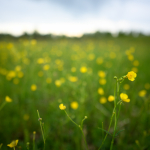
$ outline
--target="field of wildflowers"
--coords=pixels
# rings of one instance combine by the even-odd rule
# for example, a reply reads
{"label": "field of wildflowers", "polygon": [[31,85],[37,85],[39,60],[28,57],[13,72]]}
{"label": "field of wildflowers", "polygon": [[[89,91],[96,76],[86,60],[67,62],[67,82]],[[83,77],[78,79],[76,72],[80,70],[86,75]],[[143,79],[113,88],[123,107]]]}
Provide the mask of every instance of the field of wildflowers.
{"label": "field of wildflowers", "polygon": [[96,150],[100,149],[105,150],[111,149],[118,150],[150,150],[150,97],[149,93],[150,87],[150,73],[149,69],[150,59],[150,50],[149,37],[125,37],[122,38],[86,39],[66,39],[44,40],[37,40],[33,39],[29,40],[20,39],[12,41],[0,40],[0,133],[0,148],[3,150],[11,149],[36,150],[82,150],[86,149],[91,150]]}

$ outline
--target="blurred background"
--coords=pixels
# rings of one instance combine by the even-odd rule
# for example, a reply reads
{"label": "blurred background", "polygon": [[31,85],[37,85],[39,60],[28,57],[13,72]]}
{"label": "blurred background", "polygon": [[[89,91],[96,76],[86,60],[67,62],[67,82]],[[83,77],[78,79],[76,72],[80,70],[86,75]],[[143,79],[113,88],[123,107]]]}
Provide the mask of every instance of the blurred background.
{"label": "blurred background", "polygon": [[[128,103],[123,102],[118,123],[117,131],[123,130],[115,139],[114,146],[114,150],[149,150],[150,144],[150,93],[150,78],[149,80],[150,73],[149,69],[150,59],[150,17],[149,0],[125,0],[107,0],[105,1],[99,0],[20,0],[0,0],[0,121],[0,148],[4,150],[10,149],[7,145],[13,140],[19,139],[16,149],[27,149],[27,142],[29,142],[29,148],[33,150],[33,138],[35,134],[35,150],[43,150],[43,140],[37,113],[37,109],[44,123],[46,142],[46,150],[50,149],[55,150],[84,150],[85,146],[81,132],[67,117],[63,110],[59,110],[59,106],[62,102],[66,106],[66,110],[69,115],[78,125],[86,115],[88,117],[84,123],[83,129],[88,145],[89,150],[97,150],[101,144],[104,137],[101,130],[97,129],[102,127],[102,121],[105,130],[107,130],[109,125],[110,119],[113,109],[113,102],[108,97],[114,94],[115,81],[114,76],[120,77],[127,74],[130,70],[137,73],[136,79],[132,82],[127,79],[121,84],[120,93],[125,93],[129,96],[130,102]],[[101,150],[109,150],[112,137],[109,134]],[[114,121],[109,133],[112,134]]]}

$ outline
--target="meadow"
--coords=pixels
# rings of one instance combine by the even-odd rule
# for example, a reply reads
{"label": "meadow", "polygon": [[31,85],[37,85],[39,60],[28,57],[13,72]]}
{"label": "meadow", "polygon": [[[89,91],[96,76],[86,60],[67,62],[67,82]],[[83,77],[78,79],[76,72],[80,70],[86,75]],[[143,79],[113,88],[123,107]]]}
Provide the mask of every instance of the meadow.
{"label": "meadow", "polygon": [[[14,140],[19,140],[16,149],[43,150],[43,139],[37,110],[38,110],[44,126],[44,135],[46,140],[45,145],[45,150],[82,150],[86,149],[82,134],[78,127],[70,121],[64,111],[58,107],[62,102],[66,107],[65,111],[69,114],[70,118],[79,125],[84,117],[87,117],[83,125],[83,132],[85,136],[89,150],[98,150],[107,132],[102,132],[108,129],[112,112],[114,107],[113,101],[107,98],[111,95],[114,95],[115,81],[114,76],[120,77],[125,75],[132,70],[138,75],[133,82],[127,79],[120,85],[120,93],[126,93],[131,102],[122,102],[120,113],[118,121],[117,131],[123,130],[115,137],[113,150],[150,150],[150,144],[150,72],[149,68],[150,62],[150,37],[110,37],[98,38],[64,39],[42,40],[31,39],[3,40],[0,41],[0,146],[2,150],[12,149],[8,145]],[[114,124],[113,120],[109,133],[101,149],[108,150],[111,143]],[[102,126],[104,130],[99,130]]]}

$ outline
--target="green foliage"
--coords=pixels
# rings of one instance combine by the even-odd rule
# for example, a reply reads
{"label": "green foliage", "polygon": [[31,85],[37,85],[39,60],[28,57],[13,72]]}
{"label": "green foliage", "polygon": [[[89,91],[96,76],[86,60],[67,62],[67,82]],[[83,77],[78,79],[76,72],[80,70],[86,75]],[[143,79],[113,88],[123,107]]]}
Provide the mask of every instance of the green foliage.
{"label": "green foliage", "polygon": [[[26,143],[29,142],[29,149],[32,149],[33,131],[36,131],[35,140],[35,149],[39,150],[43,148],[43,139],[38,120],[37,111],[38,109],[44,123],[45,135],[46,139],[45,150],[49,149],[56,150],[83,150],[85,146],[81,131],[68,119],[63,111],[58,108],[60,103],[65,104],[67,112],[72,120],[79,124],[85,116],[89,117],[84,121],[83,130],[89,149],[94,150],[98,149],[102,142],[102,131],[97,129],[103,121],[103,126],[104,136],[108,128],[113,107],[113,102],[107,101],[108,96],[114,94],[115,80],[112,78],[115,76],[119,77],[126,74],[132,70],[137,71],[137,79],[133,82],[126,80],[121,84],[120,92],[129,94],[130,103],[123,103],[121,109],[118,121],[116,136],[113,149],[118,150],[129,150],[149,148],[150,130],[149,112],[150,100],[149,94],[150,86],[150,73],[149,68],[150,60],[149,51],[150,53],[149,37],[126,37],[114,38],[108,37],[97,39],[81,38],[83,39],[64,39],[42,40],[26,40],[18,39],[15,41],[7,41],[1,40],[0,45],[0,105],[5,101],[5,97],[8,96],[12,99],[12,103],[7,103],[0,112],[0,145],[3,144],[1,149],[6,150],[8,149],[7,145],[13,140],[19,139],[18,146],[22,146],[22,149],[26,149]],[[103,79],[97,75],[99,71],[105,71],[105,75],[106,84],[100,84],[98,80]],[[112,137],[108,135],[102,149],[108,150],[110,146]],[[143,96],[139,96],[140,90],[146,90],[147,93]],[[105,91],[102,96],[97,92],[100,87]],[[84,73],[80,72],[80,68],[84,66],[88,70]],[[70,104],[74,101],[78,103],[78,107],[74,107]],[[113,128],[110,128],[109,133],[113,135]],[[132,61],[128,59],[129,55],[134,57]],[[124,88],[125,83],[129,85],[129,89]],[[32,84],[36,86],[35,90],[31,89]],[[73,71],[72,67],[76,68],[76,71]],[[136,59],[139,63],[139,66],[135,61]],[[77,79],[71,77],[77,77]]]}

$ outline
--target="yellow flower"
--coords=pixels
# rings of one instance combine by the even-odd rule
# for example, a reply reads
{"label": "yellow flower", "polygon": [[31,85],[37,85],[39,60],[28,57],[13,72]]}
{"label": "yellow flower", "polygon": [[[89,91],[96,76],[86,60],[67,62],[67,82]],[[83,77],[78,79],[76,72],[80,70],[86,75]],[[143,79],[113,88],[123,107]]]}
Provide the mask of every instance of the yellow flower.
{"label": "yellow flower", "polygon": [[33,131],[33,134],[36,134],[36,131]]}
{"label": "yellow flower", "polygon": [[104,95],[104,91],[103,88],[98,88],[98,92],[100,95]]}
{"label": "yellow flower", "polygon": [[35,84],[32,84],[31,86],[31,90],[34,91],[36,91],[37,87]]}
{"label": "yellow flower", "polygon": [[103,104],[107,102],[107,99],[105,97],[101,97],[99,101],[100,101],[101,104]]}
{"label": "yellow flower", "polygon": [[121,93],[120,96],[121,100],[123,100],[125,102],[130,102],[130,99],[128,99],[128,95],[124,93]]}
{"label": "yellow flower", "polygon": [[21,72],[21,66],[17,66],[16,65],[15,70],[19,72],[20,70]]}
{"label": "yellow flower", "polygon": [[129,56],[128,54],[128,58],[131,62],[132,61],[134,60],[134,56],[130,54]]}
{"label": "yellow flower", "polygon": [[55,83],[56,86],[59,87],[61,86],[61,81],[60,80],[56,80]]}
{"label": "yellow flower", "polygon": [[70,105],[72,109],[77,109],[78,107],[78,103],[75,101],[73,101],[73,103],[72,101]]}
{"label": "yellow flower", "polygon": [[99,77],[104,78],[106,75],[104,71],[99,71],[98,73]]}
{"label": "yellow flower", "polygon": [[85,67],[81,67],[80,70],[81,73],[83,73],[87,72],[87,68]]}
{"label": "yellow flower", "polygon": [[15,71],[9,71],[6,77],[8,79],[6,80],[10,80],[15,77],[16,77],[16,75]]}
{"label": "yellow flower", "polygon": [[126,90],[128,90],[130,88],[129,84],[124,84],[123,88]]}
{"label": "yellow flower", "polygon": [[8,96],[6,96],[5,99],[6,102],[12,102],[12,99]]}
{"label": "yellow flower", "polygon": [[71,76],[68,78],[71,82],[75,82],[79,79],[77,77]]}
{"label": "yellow flower", "polygon": [[60,104],[59,107],[61,110],[65,110],[66,108],[67,107],[62,104]]}
{"label": "yellow flower", "polygon": [[71,70],[71,72],[76,72],[76,68],[74,67],[72,67]]}
{"label": "yellow flower", "polygon": [[106,79],[100,79],[99,82],[101,85],[105,85],[106,83]]}
{"label": "yellow flower", "polygon": [[108,98],[108,100],[109,102],[114,101],[115,97],[114,99],[114,96],[110,95]]}
{"label": "yellow flower", "polygon": [[43,64],[44,63],[44,59],[43,58],[39,58],[37,61],[38,64]]}
{"label": "yellow flower", "polygon": [[52,79],[51,78],[47,78],[46,81],[48,84],[52,82]]}
{"label": "yellow flower", "polygon": [[137,94],[141,97],[144,97],[146,95],[147,91],[146,90],[142,90]]}
{"label": "yellow flower", "polygon": [[8,147],[12,148],[16,146],[17,146],[19,140],[14,140],[9,144],[6,146],[10,146]]}
{"label": "yellow flower", "polygon": [[127,76],[130,81],[134,81],[137,75],[135,72],[131,71],[129,72],[128,72]]}
{"label": "yellow flower", "polygon": [[49,70],[50,66],[48,64],[43,66],[43,70]]}

